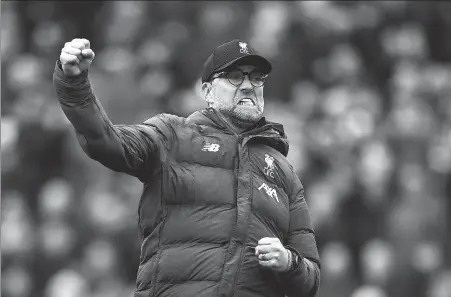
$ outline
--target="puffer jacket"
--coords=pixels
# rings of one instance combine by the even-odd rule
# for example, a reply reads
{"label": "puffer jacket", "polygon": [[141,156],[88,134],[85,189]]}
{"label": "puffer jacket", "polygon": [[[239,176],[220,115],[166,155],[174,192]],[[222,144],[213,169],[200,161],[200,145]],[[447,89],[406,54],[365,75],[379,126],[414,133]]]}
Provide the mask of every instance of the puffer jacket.
{"label": "puffer jacket", "polygon": [[[63,110],[74,126],[81,146],[88,156],[115,171],[122,172],[135,176],[143,182],[144,186],[138,209],[139,225],[142,237],[141,254],[134,297],[167,297],[171,296],[190,297],[293,297],[314,296],[319,286],[319,258],[303,187],[286,157],[288,153],[288,144],[282,125],[262,120],[252,129],[238,135],[233,132],[214,109],[200,110],[186,118],[165,114],[160,114],[139,125],[112,125],[92,90],[86,73],[76,78],[64,77],[58,62],[54,74],[54,85]],[[254,248],[262,237],[278,237],[282,243],[309,261],[302,261],[297,268],[286,273],[279,273],[260,267]]]}

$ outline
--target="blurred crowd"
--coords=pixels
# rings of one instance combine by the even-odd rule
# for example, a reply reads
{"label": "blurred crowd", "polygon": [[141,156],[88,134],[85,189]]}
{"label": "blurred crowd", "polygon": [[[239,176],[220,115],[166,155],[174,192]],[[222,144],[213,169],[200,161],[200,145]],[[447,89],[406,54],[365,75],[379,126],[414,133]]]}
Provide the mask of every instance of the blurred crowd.
{"label": "blurred crowd", "polygon": [[114,297],[132,296],[139,259],[140,239],[137,224],[137,208],[142,186],[137,179],[110,171],[85,156],[75,139],[73,129],[60,108],[52,86],[52,74],[63,43],[79,36],[89,39],[96,56],[89,74],[95,91],[114,124],[138,124],[161,111],[185,116],[206,105],[200,97],[199,76],[203,62],[214,47],[235,38],[247,40],[271,60],[274,68],[265,87],[266,117],[284,125],[290,141],[289,157],[305,187],[322,261],[322,280],[318,297],[451,297],[451,36],[451,2],[363,1],[245,2],[117,1],[89,2],[1,1],[1,96],[1,252],[1,292],[4,297]]}

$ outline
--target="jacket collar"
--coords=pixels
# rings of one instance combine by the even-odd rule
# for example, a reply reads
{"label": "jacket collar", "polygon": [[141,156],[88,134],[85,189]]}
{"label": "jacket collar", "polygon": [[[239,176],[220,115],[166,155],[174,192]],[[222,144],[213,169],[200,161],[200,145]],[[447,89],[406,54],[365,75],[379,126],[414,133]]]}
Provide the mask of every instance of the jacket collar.
{"label": "jacket collar", "polygon": [[[283,125],[275,122],[267,121],[265,117],[262,117],[256,125],[240,134],[244,138],[260,138],[267,144],[278,150],[280,152],[285,156],[287,156],[289,148],[287,137],[284,131]],[[220,117],[215,109],[211,108],[206,108],[195,112],[188,117],[187,120],[196,124],[210,127],[227,132],[231,134],[235,134]]]}

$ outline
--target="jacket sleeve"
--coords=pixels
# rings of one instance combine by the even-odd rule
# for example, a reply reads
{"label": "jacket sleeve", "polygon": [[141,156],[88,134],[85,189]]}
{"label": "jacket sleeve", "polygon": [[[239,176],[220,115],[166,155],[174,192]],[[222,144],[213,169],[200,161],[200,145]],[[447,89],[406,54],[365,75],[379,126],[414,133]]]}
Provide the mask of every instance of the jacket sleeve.
{"label": "jacket sleeve", "polygon": [[114,171],[126,173],[135,176],[144,181],[145,175],[152,171],[169,150],[173,139],[173,132],[166,115],[162,114],[151,118],[142,124],[134,125],[113,125],[92,90],[87,71],[75,77],[67,77],[62,70],[59,59],[56,64],[53,76],[53,82],[56,93],[63,111],[75,129],[78,141],[84,151],[88,156]]}
{"label": "jacket sleeve", "polygon": [[316,296],[320,283],[320,261],[313,228],[308,207],[304,195],[304,189],[298,177],[293,171],[294,179],[293,189],[290,201],[290,222],[288,235],[284,245],[291,251],[297,254],[301,260],[298,266],[286,273],[279,273],[279,279],[288,297],[311,297]]}

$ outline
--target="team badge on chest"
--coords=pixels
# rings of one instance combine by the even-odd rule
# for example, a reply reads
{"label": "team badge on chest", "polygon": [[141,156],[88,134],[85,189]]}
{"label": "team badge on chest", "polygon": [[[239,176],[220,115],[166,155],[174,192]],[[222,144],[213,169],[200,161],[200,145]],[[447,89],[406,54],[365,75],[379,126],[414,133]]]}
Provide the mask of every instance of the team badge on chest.
{"label": "team badge on chest", "polygon": [[267,154],[265,154],[265,158],[266,166],[263,168],[264,174],[272,178],[274,178],[274,172],[275,168],[274,163],[274,158],[271,156]]}

